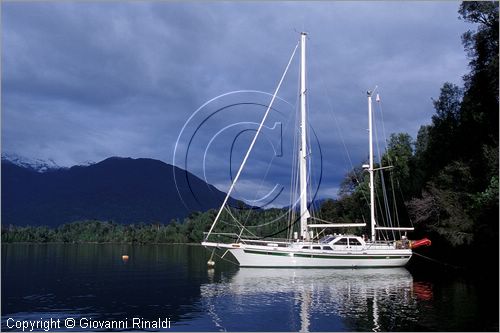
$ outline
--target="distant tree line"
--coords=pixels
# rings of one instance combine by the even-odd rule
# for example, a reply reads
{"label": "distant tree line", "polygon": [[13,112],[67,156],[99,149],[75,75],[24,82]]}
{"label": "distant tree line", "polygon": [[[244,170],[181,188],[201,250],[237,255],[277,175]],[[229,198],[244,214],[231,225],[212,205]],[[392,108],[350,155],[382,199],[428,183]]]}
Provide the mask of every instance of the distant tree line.
{"label": "distant tree line", "polygon": [[[140,244],[163,243],[200,243],[204,237],[203,233],[208,231],[216,215],[217,211],[213,209],[203,213],[197,212],[191,214],[182,221],[174,220],[168,224],[157,223],[147,224],[142,223],[134,224],[122,224],[109,221],[88,220],[64,224],[52,229],[46,226],[2,226],[1,237],[3,243],[23,242],[46,243],[51,242],[74,243],[85,243],[89,242],[104,243],[136,243]],[[232,209],[231,214],[247,226],[256,237],[262,237],[275,231],[276,225],[286,230],[287,220],[287,209],[251,210],[251,219],[248,218],[250,210],[242,210]],[[222,233],[238,233],[238,226],[233,223],[223,223],[231,218],[227,212],[221,216],[221,227],[216,230]],[[268,220],[275,220],[274,223],[267,224]],[[262,227],[255,227],[259,224],[266,224]]]}

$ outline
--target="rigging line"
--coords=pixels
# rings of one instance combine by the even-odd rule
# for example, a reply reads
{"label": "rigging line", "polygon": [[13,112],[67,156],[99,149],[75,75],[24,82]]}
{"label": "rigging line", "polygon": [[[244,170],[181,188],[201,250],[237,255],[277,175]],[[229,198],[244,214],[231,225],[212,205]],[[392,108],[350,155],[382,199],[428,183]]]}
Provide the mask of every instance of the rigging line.
{"label": "rigging line", "polygon": [[[378,172],[375,176],[374,187],[375,185],[375,193],[374,193],[377,203],[377,208],[379,209],[375,209],[375,213],[376,215],[381,217],[380,218],[385,226],[389,226],[390,225],[386,222],[387,214],[387,210],[385,215],[384,213],[384,208],[386,208],[387,199],[382,198],[382,203],[381,202],[379,191],[377,188],[377,179],[381,178],[380,177]],[[384,239],[388,239],[389,237],[389,230],[379,230],[380,234],[384,235]],[[384,187],[381,185],[380,187],[383,189]],[[380,182],[382,185],[382,180],[380,180]],[[383,202],[384,206],[382,207]],[[391,232],[394,234],[394,231]]]}
{"label": "rigging line", "polygon": [[300,74],[297,77],[297,85],[295,109],[295,120],[293,134],[293,143],[291,172],[290,183],[290,199],[289,218],[288,222],[289,232],[288,237],[292,240],[293,232],[293,222],[296,216],[296,212],[295,212],[297,200],[296,195],[296,191],[298,187],[298,170],[297,166],[298,162],[297,155],[298,157],[298,149],[299,141],[298,137],[299,121],[298,112],[299,114],[300,88]]}
{"label": "rigging line", "polygon": [[[312,148],[311,139],[310,135],[312,131],[308,130],[306,132],[308,145],[305,146],[306,152],[308,171],[307,175],[306,188],[306,192],[308,196],[307,198],[312,201],[309,205],[311,209],[308,208],[311,217],[315,215],[315,211],[316,209],[312,194],[313,174],[312,170],[313,170]],[[307,105],[305,109],[309,111],[306,114],[307,119],[306,124],[311,124],[310,117],[311,112],[309,112],[310,108],[310,98],[305,99]],[[306,86],[310,88],[309,82],[308,71],[306,71],[306,76],[305,78],[306,82]],[[306,91],[309,96],[309,88]]]}
{"label": "rigging line", "polygon": [[225,255],[224,253],[224,256],[221,256],[216,253],[215,252],[215,256],[219,257],[219,258],[228,262],[237,266],[238,266],[240,265],[236,262],[234,262],[224,257]]}
{"label": "rigging line", "polygon": [[[379,175],[380,173],[381,187],[383,196],[383,200],[385,211],[385,213],[387,217],[388,226],[392,227],[393,223],[389,205],[388,200],[387,194],[384,174],[383,170],[380,170]],[[382,167],[382,156],[380,148],[380,141],[378,137],[378,130],[377,121],[374,121],[374,129],[376,140],[378,159],[380,167]],[[394,230],[392,230],[392,234],[394,239],[395,239],[395,234]]]}
{"label": "rigging line", "polygon": [[[401,186],[399,185],[399,181],[397,178],[396,181],[397,182],[399,191],[404,204],[405,208],[407,207],[406,205],[406,201],[404,197],[403,193],[401,189]],[[409,214],[407,212],[408,218],[409,220],[411,225],[413,226],[413,222]]]}
{"label": "rigging line", "polygon": [[[322,222],[330,224],[340,223],[339,222],[335,222],[322,219],[318,217],[312,217],[313,220]],[[328,228],[327,226],[326,228]]]}
{"label": "rigging line", "polygon": [[[266,171],[260,182],[254,195],[254,202],[263,186],[264,181],[268,174],[273,161],[275,157],[275,155],[274,154],[267,166]],[[247,213],[244,221],[243,224],[246,225],[249,219],[252,212],[252,209],[248,209],[248,211]]]}
{"label": "rigging line", "polygon": [[[354,178],[358,186],[362,184],[356,172],[354,172],[355,168],[352,161],[351,157],[344,139],[340,125],[338,120],[333,110],[334,109],[330,99],[328,97],[327,99],[328,103],[332,112],[330,112],[334,120],[337,130],[341,139],[341,141],[349,162],[350,168],[351,169],[346,172],[348,173],[353,170]],[[362,195],[367,204],[369,204],[369,201],[365,193],[363,191]],[[326,91],[325,94],[326,96]]]}
{"label": "rigging line", "polygon": [[[225,209],[233,219],[236,223],[240,225],[242,229],[241,231],[246,230],[251,234],[256,237],[258,236],[254,234],[249,230],[249,229],[244,226],[246,225],[241,224],[237,218],[233,215],[230,209],[226,205]],[[241,236],[241,233],[240,234]]]}
{"label": "rigging line", "polygon": [[213,259],[213,257],[216,249],[214,246],[214,250],[213,248],[212,253],[209,260],[210,261],[214,260]]}
{"label": "rigging line", "polygon": [[[383,113],[382,102],[380,98],[378,100],[378,106],[381,116],[383,133],[385,142],[386,150],[387,152],[388,148],[387,139],[385,128],[385,123]],[[393,193],[394,201],[394,205],[396,205],[396,200],[394,192],[394,181],[392,177],[393,173],[391,171],[391,184]],[[401,198],[403,199],[403,203],[405,203],[404,197],[398,179],[396,179],[398,189],[401,194]],[[394,164],[390,155],[388,155],[388,160],[391,166]],[[399,225],[399,215],[396,210],[396,216],[398,223],[398,227]],[[410,222],[413,226],[413,223],[409,217]]]}
{"label": "rigging line", "polygon": [[[246,229],[242,228],[240,231],[239,236],[238,234],[237,241],[235,242],[239,242],[243,233],[243,231]],[[225,256],[229,250],[226,250],[226,251],[223,256]]]}
{"label": "rigging line", "polygon": [[[255,191],[254,200],[255,202],[259,192],[262,188],[264,184],[264,181],[269,173],[271,167],[273,162],[276,157],[276,153],[275,155],[274,153],[270,161],[267,166],[266,171],[259,184],[257,191]],[[250,208],[243,224],[246,225],[251,215],[253,210],[251,209]],[[291,112],[290,114],[286,120],[284,128],[284,130],[287,130],[291,117]],[[263,226],[277,221],[276,219],[274,220],[269,222],[258,226]],[[281,135],[281,139],[282,141],[282,137]]]}
{"label": "rigging line", "polygon": [[396,222],[396,226],[399,227],[400,225],[399,215],[397,209],[397,202],[394,187],[394,176],[392,172],[391,171],[390,175],[392,191],[393,203],[394,214]]}
{"label": "rigging line", "polygon": [[[379,95],[377,95],[377,103],[379,112],[381,116],[381,118],[383,134],[384,141],[385,151],[388,151],[388,142],[385,129],[385,120],[384,122],[382,103],[380,99]],[[392,202],[394,217],[398,227],[399,225],[399,216],[397,210],[397,204],[395,196],[394,185],[394,181],[393,174],[391,171],[390,176],[391,185],[391,189],[393,196],[393,202]],[[389,165],[393,165],[392,157],[388,153],[387,156],[389,164]]]}
{"label": "rigging line", "polygon": [[233,190],[235,185],[238,180],[248,158],[252,149],[263,126],[265,121],[277,95],[283,81],[287,73],[294,56],[299,45],[299,43],[297,43],[293,51],[288,63],[275,91],[267,109],[256,133],[244,158],[237,173],[233,182],[230,187],[215,219],[205,239],[208,239],[224,208]]}
{"label": "rigging line", "polygon": [[[292,166],[290,184],[290,202],[288,212],[288,223],[289,231],[288,236],[291,240],[293,233],[293,222],[295,219],[295,213],[296,203],[295,192],[297,184],[296,160],[296,159],[294,157],[292,162]],[[296,135],[294,130],[294,141],[293,156],[295,157],[295,153],[297,148],[296,145]]]}
{"label": "rigging line", "polygon": [[[246,226],[247,230],[249,228],[260,228],[269,225],[273,223],[278,223],[278,224],[283,220],[280,218],[275,218],[274,220],[266,222],[261,224],[255,225],[250,225]],[[257,238],[257,235],[253,235],[256,236]]]}
{"label": "rigging line", "polygon": [[455,269],[460,269],[460,267],[454,265],[441,261],[428,257],[416,252],[412,252],[413,254],[421,257],[428,260],[441,264],[445,266],[447,266],[451,267]]}
{"label": "rigging line", "polygon": [[[325,96],[331,112],[328,113],[333,117],[337,131],[340,138],[351,169],[346,171],[349,173],[352,170],[354,170],[354,166],[348,149],[344,139],[343,133],[340,126],[338,119],[335,114],[333,104],[330,97],[326,91],[326,84],[322,76],[320,76],[320,81],[322,84],[323,92]],[[356,173],[354,173],[357,184],[360,185],[361,183]],[[370,202],[363,192],[362,195],[367,204]],[[344,158],[345,160],[345,155]]]}
{"label": "rigging line", "polygon": [[[329,95],[326,90],[326,84],[322,76],[319,76],[320,80],[322,89],[327,101],[330,110],[329,114],[333,117],[335,125],[337,129],[337,132],[341,140],[345,152],[344,161],[346,156],[347,156],[349,163],[351,169],[347,171],[348,174],[352,171],[355,180],[358,186],[361,186],[361,183],[357,173],[355,170],[350,154],[344,139],[343,133],[341,129],[340,125],[335,113],[332,101]],[[366,204],[369,206],[369,201],[365,193],[361,191],[362,196]],[[364,214],[360,214],[364,221],[365,219]]]}
{"label": "rigging line", "polygon": [[[340,126],[338,119],[334,110],[333,104],[329,94],[327,94],[326,88],[326,84],[322,76],[319,76],[320,79],[322,90],[331,111],[329,113],[333,117],[335,125],[337,129],[338,136],[340,137],[345,152],[344,161],[345,159],[346,155],[351,169],[347,171],[348,175],[351,171],[357,184],[357,186],[361,186],[361,182],[359,178],[358,174],[355,170],[350,154],[344,139],[343,133]],[[369,206],[370,204],[368,198],[365,193],[361,190],[361,194],[365,202]],[[365,220],[365,215],[361,214],[362,219]],[[378,88],[375,87],[374,91]]]}
{"label": "rigging line", "polygon": [[[271,160],[268,164],[264,177],[261,180],[259,184],[258,189],[255,193],[254,198],[255,199],[251,200],[253,202],[257,201],[256,199],[260,190],[262,187],[265,179],[269,173],[270,169],[271,166],[276,156],[275,154],[274,154]],[[253,211],[253,209],[249,209],[246,218],[244,219],[245,221],[241,224],[246,225]],[[286,120],[284,128],[285,130],[287,129],[290,122],[291,115]],[[270,221],[273,222],[275,221]]]}
{"label": "rigging line", "polygon": [[292,162],[290,174],[291,175],[290,180],[290,195],[289,193],[290,198],[288,223],[290,231],[289,233],[289,237],[291,240],[293,232],[292,223],[295,219],[295,215],[296,199],[295,193],[297,186],[298,182],[297,171],[297,162],[296,155],[298,147],[297,144],[298,142],[297,137],[297,133],[294,129],[294,146],[292,152]]}
{"label": "rigging line", "polygon": [[[385,226],[386,224],[385,217],[384,217],[382,205],[380,201],[380,197],[378,194],[378,190],[376,184],[376,180],[375,178],[374,185],[374,195],[376,200],[377,206],[375,210],[376,220],[377,222],[378,220],[377,216],[380,215],[380,220],[382,220],[382,222]],[[385,230],[380,230],[378,231],[382,234],[388,232]]]}
{"label": "rigging line", "polygon": [[[318,187],[316,189],[313,196],[312,194],[311,197],[311,203],[315,202],[317,196],[319,191],[319,184],[321,184],[323,177],[323,155],[322,151],[321,146],[319,143],[319,140],[316,133],[312,127],[310,133],[314,134],[315,141],[318,143],[318,147],[319,165],[319,166]],[[310,208],[311,204],[309,204],[308,209]]]}
{"label": "rigging line", "polygon": [[[293,187],[291,190],[290,195],[292,199],[292,203],[290,206],[290,219],[288,225],[290,231],[289,235],[291,240],[293,237],[293,227],[297,219],[297,203],[298,199],[297,197],[297,193],[299,186],[299,174],[297,166],[298,161],[295,155],[294,159],[293,182]],[[295,136],[295,144],[294,151],[298,151],[298,144],[299,140],[296,131]]]}
{"label": "rigging line", "polygon": [[[290,203],[288,211],[288,225],[289,231],[288,235],[289,239],[291,239],[293,234],[293,221],[295,221],[296,215],[296,197],[295,193],[297,186],[297,182],[298,182],[295,158],[294,157],[291,174],[291,178],[290,199]],[[294,145],[294,149],[293,151],[295,154],[296,150],[296,145]],[[296,142],[296,138],[294,138],[294,142]]]}
{"label": "rigging line", "polygon": [[389,205],[389,200],[387,194],[386,186],[385,181],[384,171],[382,170],[380,170],[380,174],[382,191],[384,200],[384,205],[386,212],[387,216],[387,220],[389,224],[389,226],[393,227],[393,221]]}
{"label": "rigging line", "polygon": [[300,222],[300,218],[298,218],[290,225],[292,226],[288,226],[271,234],[263,236],[264,237],[259,237],[259,239],[263,239],[272,237],[273,236],[277,235],[285,231],[291,227],[292,227],[299,222]]}
{"label": "rigging line", "polygon": [[[353,168],[354,170],[354,166],[350,155],[348,150],[340,127],[339,122],[335,114],[333,104],[326,91],[326,84],[322,76],[320,76],[320,79],[322,83],[323,92],[326,97],[327,103],[328,101],[329,109],[333,112],[330,112],[330,113],[334,120],[335,124],[337,128],[337,132],[341,140],[344,149],[352,171]],[[345,160],[345,155],[344,158]]]}
{"label": "rigging line", "polygon": [[[385,206],[388,217],[388,220],[391,227],[394,225],[393,219],[391,213],[389,205],[389,199],[388,199],[386,187],[385,182],[385,177],[383,176],[384,172],[382,169],[380,172],[381,174],[383,186],[383,193]],[[391,230],[393,237],[393,239],[396,239],[395,232],[394,230]],[[397,213],[395,212],[394,212],[395,214]]]}
{"label": "rigging line", "polygon": [[[222,224],[223,224],[235,227],[234,226],[236,225],[232,222],[224,221],[222,218],[218,221]],[[241,230],[247,230],[250,234],[256,238],[258,238],[260,237],[252,233],[249,229],[242,225]],[[232,239],[239,239],[239,237],[235,238]],[[233,234],[236,235],[236,233]]]}
{"label": "rigging line", "polygon": [[[286,227],[273,233],[262,237],[260,238],[268,238],[277,235],[286,230],[290,227]],[[318,153],[321,165],[322,166],[323,157],[322,153],[321,146],[318,146]],[[323,171],[322,173],[322,168],[320,168],[319,183],[321,183],[322,177]],[[292,224],[292,227],[299,222],[300,222],[300,219],[297,218]],[[317,135],[315,133],[313,129],[312,131],[314,134],[316,141],[318,141]],[[312,199],[314,200],[316,197],[317,191]]]}
{"label": "rigging line", "polygon": [[[373,121],[376,146],[377,146],[377,151],[378,163],[381,168],[382,164],[380,157],[380,148],[378,142],[379,142],[378,138],[378,134],[377,130],[376,121]],[[375,175],[377,178],[377,174],[380,178],[380,183],[382,191],[384,190],[385,184],[383,179],[383,175],[380,171]],[[379,204],[381,214],[384,225],[386,222],[385,218],[384,218],[382,206],[380,202],[380,198],[378,194],[377,196],[377,200]],[[375,191],[378,192],[377,187],[376,180],[375,183]],[[384,199],[384,208],[386,208],[385,201]]]}
{"label": "rigging line", "polygon": [[[237,222],[235,223],[241,226],[241,230],[247,230],[248,232],[256,237],[258,237],[255,235],[243,225],[242,225],[234,215],[232,215],[230,210],[228,207],[224,207],[229,214],[233,219],[233,222]],[[232,226],[234,226],[234,223],[230,222],[227,222],[221,219],[220,222],[220,223]]]}
{"label": "rigging line", "polygon": [[[226,221],[221,218],[220,218],[219,222],[222,224],[228,225],[234,227],[235,227],[235,225],[234,221],[230,222],[232,221]],[[235,234],[236,236],[236,233]]]}
{"label": "rigging line", "polygon": [[[386,152],[388,148],[387,143],[387,138],[385,128],[385,123],[383,115],[382,103],[380,98],[379,97],[377,102],[379,110],[381,117],[382,127],[385,147],[386,150]],[[391,163],[392,165],[392,162]]]}
{"label": "rigging line", "polygon": [[[388,147],[387,138],[385,130],[385,122],[383,116],[383,112],[381,100],[380,99],[378,94],[377,97],[377,103],[379,112],[381,116],[383,135],[385,149],[386,153],[388,151]],[[398,226],[399,226],[399,218],[397,210],[397,205],[395,197],[394,188],[393,174],[391,171],[390,176],[391,185],[391,189],[393,196],[393,201],[392,205],[393,207],[394,217]],[[394,164],[392,158],[389,153],[388,155],[387,153],[387,157],[389,165],[393,165]],[[398,233],[401,234],[401,232]]]}
{"label": "rigging line", "polygon": [[[388,224],[388,225],[392,227],[393,226],[393,222],[391,213],[388,201],[388,199],[385,182],[384,171],[380,169],[381,183],[384,201],[384,204],[387,216]],[[395,237],[395,233],[393,229],[392,231],[393,237]]]}

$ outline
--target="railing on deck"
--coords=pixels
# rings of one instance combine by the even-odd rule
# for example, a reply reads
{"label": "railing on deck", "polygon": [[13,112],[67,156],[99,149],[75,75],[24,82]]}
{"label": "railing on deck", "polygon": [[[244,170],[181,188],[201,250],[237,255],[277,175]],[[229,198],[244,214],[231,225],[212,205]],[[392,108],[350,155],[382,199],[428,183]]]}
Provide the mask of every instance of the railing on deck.
{"label": "railing on deck", "polygon": [[[270,243],[275,244],[279,246],[286,246],[291,242],[286,239],[278,238],[255,239],[249,238],[241,238],[238,234],[234,233],[216,233],[212,232],[210,235],[210,241],[215,242],[238,242],[246,244],[264,244],[266,245]],[[204,231],[204,239],[208,241],[206,237],[208,233]]]}

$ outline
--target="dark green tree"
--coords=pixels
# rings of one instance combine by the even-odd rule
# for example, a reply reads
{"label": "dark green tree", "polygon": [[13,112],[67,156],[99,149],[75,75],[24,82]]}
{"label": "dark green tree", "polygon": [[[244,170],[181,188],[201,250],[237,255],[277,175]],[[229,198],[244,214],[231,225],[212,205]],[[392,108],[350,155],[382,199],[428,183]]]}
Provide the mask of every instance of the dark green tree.
{"label": "dark green tree", "polygon": [[415,158],[415,170],[422,195],[411,200],[410,209],[416,222],[433,235],[437,244],[445,244],[453,250],[448,254],[462,264],[473,264],[475,256],[486,252],[498,256],[498,117],[499,112],[498,93],[498,2],[487,1],[483,2],[464,1],[459,10],[462,19],[475,25],[477,29],[468,31],[462,35],[463,44],[469,58],[470,73],[464,76],[464,89],[449,83],[444,83],[439,98],[433,102],[436,111],[430,126],[422,127],[417,138]]}

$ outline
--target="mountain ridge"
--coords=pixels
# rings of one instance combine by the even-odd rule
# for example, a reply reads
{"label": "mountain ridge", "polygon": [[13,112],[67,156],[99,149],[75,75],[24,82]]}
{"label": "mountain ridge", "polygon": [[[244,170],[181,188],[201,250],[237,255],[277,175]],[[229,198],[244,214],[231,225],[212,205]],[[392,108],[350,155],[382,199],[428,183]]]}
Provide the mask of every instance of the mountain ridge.
{"label": "mountain ridge", "polygon": [[[120,223],[168,223],[173,219],[181,219],[196,211],[204,211],[214,208],[219,208],[226,194],[196,176],[180,168],[155,159],[122,157],[114,156],[90,165],[78,165],[67,168],[54,168],[41,171],[25,165],[19,165],[2,157],[2,225],[42,225],[53,226],[84,219],[110,220]],[[230,198],[230,204],[240,204],[237,200]]]}

